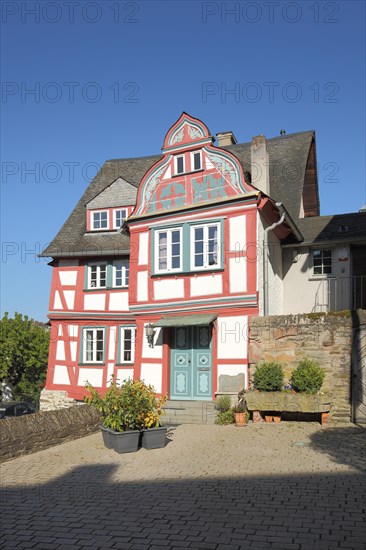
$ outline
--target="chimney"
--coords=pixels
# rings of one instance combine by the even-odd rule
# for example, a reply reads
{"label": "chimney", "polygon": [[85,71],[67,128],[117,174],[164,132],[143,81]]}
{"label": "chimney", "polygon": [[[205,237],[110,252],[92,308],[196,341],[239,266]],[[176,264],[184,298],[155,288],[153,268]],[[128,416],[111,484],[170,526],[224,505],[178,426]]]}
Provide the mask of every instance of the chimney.
{"label": "chimney", "polygon": [[232,131],[228,131],[226,132],[221,132],[216,134],[216,137],[218,141],[218,146],[221,147],[237,144],[237,141]]}
{"label": "chimney", "polygon": [[269,169],[269,157],[267,147],[267,141],[264,135],[260,135],[252,138],[251,149],[251,168],[252,184],[262,192],[269,196],[270,194]]}

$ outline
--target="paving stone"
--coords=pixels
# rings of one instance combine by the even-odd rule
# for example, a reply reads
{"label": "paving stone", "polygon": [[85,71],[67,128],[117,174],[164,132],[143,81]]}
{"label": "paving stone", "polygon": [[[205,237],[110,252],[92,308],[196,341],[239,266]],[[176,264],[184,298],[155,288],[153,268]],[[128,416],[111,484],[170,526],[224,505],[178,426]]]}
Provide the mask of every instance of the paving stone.
{"label": "paving stone", "polygon": [[[42,550],[101,549],[107,548],[135,550],[192,549],[222,550],[239,548],[263,550],[267,548],[282,550],[364,550],[365,535],[362,511],[364,479],[360,466],[365,453],[359,431],[353,427],[334,432],[334,441],[330,436],[332,428],[324,428],[312,423],[297,424],[283,422],[279,425],[250,425],[243,433],[231,426],[180,426],[172,432],[172,441],[165,449],[121,455],[105,450],[99,433],[1,464],[2,494],[1,503],[5,506],[2,514],[4,550],[12,548],[34,548]],[[303,441],[309,443],[301,448],[295,444]],[[325,441],[327,446],[317,446],[316,441]],[[353,450],[346,456],[344,449]]]}

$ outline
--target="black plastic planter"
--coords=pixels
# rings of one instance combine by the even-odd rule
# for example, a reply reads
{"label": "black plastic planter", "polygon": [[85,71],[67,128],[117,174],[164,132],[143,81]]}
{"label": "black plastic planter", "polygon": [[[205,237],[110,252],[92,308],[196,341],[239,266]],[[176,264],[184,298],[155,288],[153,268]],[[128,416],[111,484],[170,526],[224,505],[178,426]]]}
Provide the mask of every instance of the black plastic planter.
{"label": "black plastic planter", "polygon": [[102,433],[103,440],[105,447],[109,449],[113,448],[113,443],[111,440],[110,433],[110,429],[105,427],[102,425],[100,425],[100,429]]}
{"label": "black plastic planter", "polygon": [[152,428],[142,431],[142,440],[141,444],[143,448],[147,449],[151,449],[162,448],[166,445],[166,439],[167,427],[160,427],[158,428]]}
{"label": "black plastic planter", "polygon": [[112,443],[114,450],[118,453],[124,453],[135,452],[138,450],[140,434],[139,430],[134,430],[122,432],[118,432],[110,430],[110,439]]}

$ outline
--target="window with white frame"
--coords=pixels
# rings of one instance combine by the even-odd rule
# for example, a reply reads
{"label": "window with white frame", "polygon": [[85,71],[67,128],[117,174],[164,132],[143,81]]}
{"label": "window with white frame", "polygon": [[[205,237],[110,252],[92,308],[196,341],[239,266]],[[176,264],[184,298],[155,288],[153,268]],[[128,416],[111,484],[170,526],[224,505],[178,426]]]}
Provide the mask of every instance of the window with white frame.
{"label": "window with white frame", "polygon": [[94,328],[88,327],[83,329],[82,335],[83,339],[83,343],[82,350],[83,348],[82,361],[84,363],[104,363],[105,333],[105,328],[96,327]]}
{"label": "window with white frame", "polygon": [[156,260],[155,267],[155,272],[173,272],[182,270],[182,228],[174,228],[170,229],[160,230],[155,233],[155,256]]}
{"label": "window with white frame", "polygon": [[202,166],[201,165],[201,152],[192,152],[191,155],[191,170],[194,171],[200,170]]}
{"label": "window with white frame", "polygon": [[313,276],[322,276],[331,275],[333,270],[332,269],[332,249],[318,249],[316,250],[312,250],[312,254]]}
{"label": "window with white frame", "polygon": [[135,354],[135,327],[129,326],[120,327],[119,342],[119,363],[133,363]]}
{"label": "window with white frame", "polygon": [[211,223],[213,224],[208,224],[193,226],[191,228],[191,270],[197,270],[214,268],[220,266],[219,248],[220,238],[220,223]]}
{"label": "window with white frame", "polygon": [[127,287],[129,282],[129,260],[125,259],[123,260],[117,260],[113,262],[113,287]]}
{"label": "window with white frame", "polygon": [[184,155],[180,155],[175,157],[175,173],[177,174],[181,174],[185,172],[185,162]]}
{"label": "window with white frame", "polygon": [[92,288],[106,288],[107,284],[107,266],[106,262],[102,262],[98,263],[92,263],[87,266],[88,272],[88,283],[87,288],[91,289]]}
{"label": "window with white frame", "polygon": [[127,210],[125,209],[117,209],[119,210],[114,210],[114,228],[117,229],[121,227],[122,227],[123,224],[127,217]]}
{"label": "window with white frame", "polygon": [[108,229],[108,211],[106,210],[104,211],[95,211],[91,213],[91,229],[96,230],[104,229]]}

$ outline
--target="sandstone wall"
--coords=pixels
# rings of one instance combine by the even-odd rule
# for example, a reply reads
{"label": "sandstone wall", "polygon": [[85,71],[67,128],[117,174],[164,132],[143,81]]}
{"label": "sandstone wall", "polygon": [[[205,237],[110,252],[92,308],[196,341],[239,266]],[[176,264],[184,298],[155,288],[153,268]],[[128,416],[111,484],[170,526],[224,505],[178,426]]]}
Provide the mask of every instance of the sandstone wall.
{"label": "sandstone wall", "polygon": [[33,453],[64,442],[93,433],[97,430],[100,422],[98,413],[93,409],[85,405],[81,405],[70,408],[54,411],[44,411],[19,417],[0,419],[0,461],[2,461],[25,454]]}
{"label": "sandstone wall", "polygon": [[257,364],[266,361],[275,361],[283,364],[285,375],[285,382],[287,384],[293,370],[302,358],[308,357],[318,362],[325,371],[325,380],[321,391],[330,394],[332,399],[332,422],[351,420],[351,359],[353,328],[353,319],[350,311],[325,314],[311,314],[261,317],[252,317],[250,323],[250,335],[249,358],[250,374],[251,380]]}

